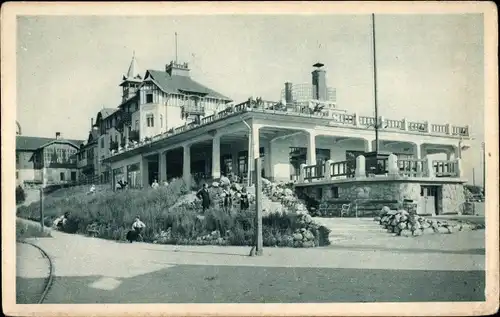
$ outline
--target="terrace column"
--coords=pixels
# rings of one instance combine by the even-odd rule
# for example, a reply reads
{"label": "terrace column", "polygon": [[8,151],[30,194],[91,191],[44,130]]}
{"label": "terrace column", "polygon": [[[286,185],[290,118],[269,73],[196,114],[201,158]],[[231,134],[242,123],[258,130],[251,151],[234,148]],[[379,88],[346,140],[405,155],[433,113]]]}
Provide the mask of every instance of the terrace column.
{"label": "terrace column", "polygon": [[310,165],[315,165],[316,163],[316,136],[314,131],[310,130],[307,131],[308,136],[307,153],[307,164]]}
{"label": "terrace column", "polygon": [[373,140],[371,140],[365,139],[364,142],[365,148],[365,152],[372,152],[373,150],[372,151],[372,146]]}
{"label": "terrace column", "polygon": [[212,142],[212,167],[211,174],[213,179],[215,180],[220,179],[221,175],[220,158],[220,136],[221,135],[217,134],[213,137]]}
{"label": "terrace column", "polygon": [[422,157],[422,151],[423,145],[418,143],[415,143],[414,146],[414,154],[416,159],[421,159]]}
{"label": "terrace column", "polygon": [[158,182],[161,183],[167,180],[167,174],[166,155],[167,151],[163,151],[158,154],[159,156],[159,171]]}
{"label": "terrace column", "polygon": [[191,144],[184,144],[183,147],[183,179],[186,184],[188,188],[188,190],[190,190],[191,180],[191,167],[190,148]]}

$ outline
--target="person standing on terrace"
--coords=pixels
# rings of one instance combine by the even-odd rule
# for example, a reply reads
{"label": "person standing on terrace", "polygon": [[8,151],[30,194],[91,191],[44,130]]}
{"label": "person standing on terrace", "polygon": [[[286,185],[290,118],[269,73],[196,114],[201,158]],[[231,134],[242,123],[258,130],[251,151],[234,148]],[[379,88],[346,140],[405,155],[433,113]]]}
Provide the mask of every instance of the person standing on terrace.
{"label": "person standing on terrace", "polygon": [[206,183],[204,183],[201,190],[198,191],[196,195],[197,198],[202,200],[202,204],[203,212],[204,212],[209,208],[210,204],[210,198]]}

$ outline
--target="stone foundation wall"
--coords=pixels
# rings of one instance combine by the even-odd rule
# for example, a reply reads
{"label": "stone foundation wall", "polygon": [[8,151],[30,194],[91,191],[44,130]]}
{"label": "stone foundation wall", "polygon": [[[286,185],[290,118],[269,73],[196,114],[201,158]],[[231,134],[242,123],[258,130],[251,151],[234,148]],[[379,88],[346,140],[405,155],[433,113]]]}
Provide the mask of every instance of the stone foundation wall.
{"label": "stone foundation wall", "polygon": [[464,186],[461,184],[443,184],[442,189],[442,199],[439,201],[438,199],[438,204],[441,203],[442,207],[443,213],[462,213],[462,207],[465,202],[465,197]]}
{"label": "stone foundation wall", "polygon": [[[420,200],[421,185],[434,185],[434,184],[415,182],[393,181],[372,181],[368,182],[352,182],[324,185],[296,187],[296,191],[300,192],[321,203],[329,202],[333,205],[338,206],[331,206],[331,212],[336,214],[340,212],[341,204],[351,202],[355,200],[394,200],[401,202],[404,200],[412,200],[418,204]],[[435,186],[441,187],[436,198],[438,202],[438,213],[462,213],[461,207],[465,201],[464,188],[463,184],[450,184],[436,183]],[[334,197],[333,187],[338,187],[338,197]]]}

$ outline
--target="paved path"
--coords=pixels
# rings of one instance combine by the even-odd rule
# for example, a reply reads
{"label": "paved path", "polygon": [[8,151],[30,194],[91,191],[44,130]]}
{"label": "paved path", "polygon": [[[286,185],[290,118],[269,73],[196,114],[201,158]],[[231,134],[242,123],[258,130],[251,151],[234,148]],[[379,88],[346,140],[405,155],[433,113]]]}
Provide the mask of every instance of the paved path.
{"label": "paved path", "polygon": [[[129,244],[55,232],[52,238],[33,239],[34,243],[43,248],[53,260],[56,277],[45,303],[158,303],[181,302],[342,302],[379,301],[417,301],[484,300],[484,231],[475,231],[415,238],[384,237],[376,241],[351,241],[328,247],[308,249],[265,248],[263,257],[248,257],[249,247],[185,246],[175,246],[138,243]],[[31,260],[23,257],[18,263]],[[34,276],[31,280],[42,278]]]}
{"label": "paved path", "polygon": [[50,267],[49,260],[43,256],[40,250],[32,245],[21,243],[16,243],[16,258],[17,262],[16,269],[16,302],[19,304],[37,304],[39,301],[44,291],[50,272]]}

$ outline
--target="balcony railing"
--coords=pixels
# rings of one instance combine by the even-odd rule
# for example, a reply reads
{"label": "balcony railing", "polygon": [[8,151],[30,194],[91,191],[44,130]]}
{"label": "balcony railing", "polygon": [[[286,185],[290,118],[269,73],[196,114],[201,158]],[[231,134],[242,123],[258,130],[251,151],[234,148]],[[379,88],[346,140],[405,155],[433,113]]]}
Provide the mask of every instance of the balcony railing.
{"label": "balcony railing", "polygon": [[[383,167],[376,173],[368,171],[370,163],[359,157],[353,169],[352,162],[344,161],[334,162],[330,160],[323,164],[309,165],[302,164],[300,170],[298,177],[298,183],[308,183],[320,181],[326,181],[334,179],[349,178],[357,177],[362,178],[368,178],[378,176],[385,176],[426,178],[440,178],[444,177],[453,178],[461,178],[460,165],[460,160],[440,160],[418,159],[399,159],[395,156],[380,160],[384,162]],[[365,166],[359,166],[360,162],[365,162]]]}
{"label": "balcony railing", "polygon": [[427,160],[423,159],[398,159],[397,164],[398,162],[399,174],[399,175],[403,176],[414,177],[424,177],[425,175],[425,170],[427,162]]}
{"label": "balcony railing", "polygon": [[[340,110],[324,109],[316,111],[308,107],[293,105],[285,105],[276,102],[261,100],[250,100],[236,105],[227,107],[226,109],[215,114],[201,118],[200,122],[194,122],[177,127],[166,132],[152,137],[149,141],[141,141],[127,148],[117,149],[111,155],[115,155],[134,148],[159,140],[188,131],[197,127],[207,125],[230,116],[247,112],[254,112],[314,118],[330,120],[330,125],[336,125],[356,127],[363,127],[367,129],[372,129],[376,121],[374,117],[366,116],[360,116],[355,113],[346,113]],[[399,120],[391,119],[382,119],[382,129],[405,131],[416,133],[436,135],[463,136],[469,137],[469,126],[452,126],[448,124],[437,124],[425,122],[414,122],[403,119]]]}

